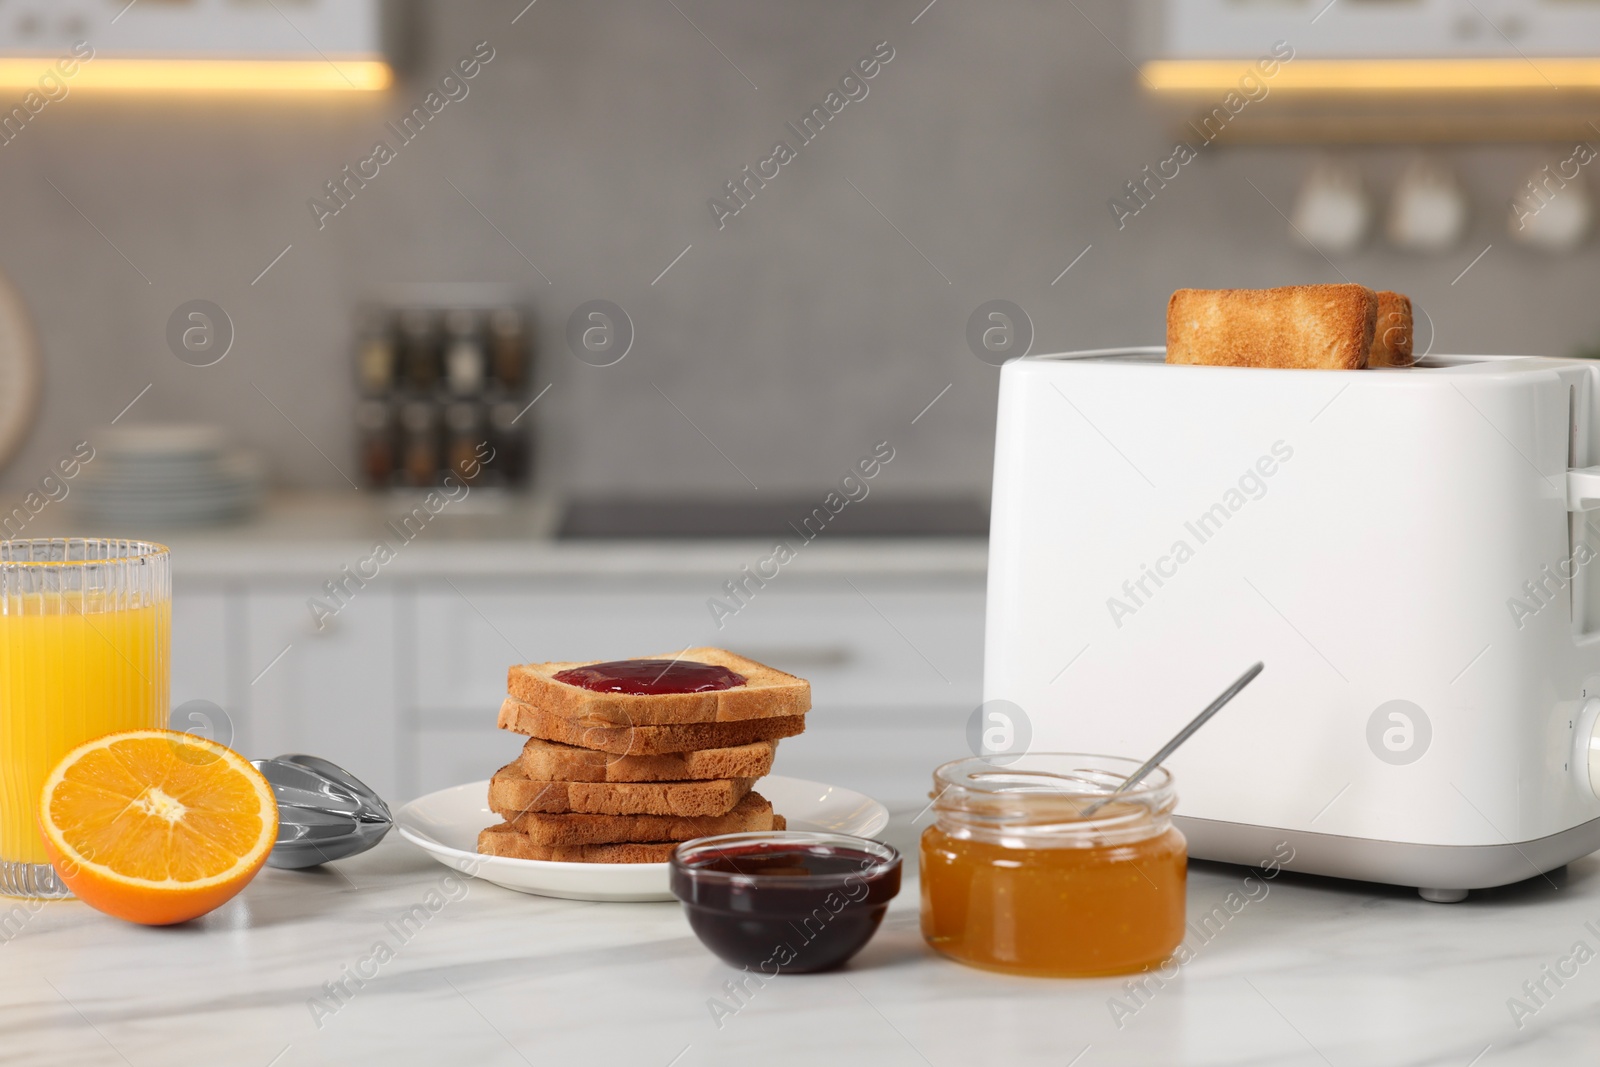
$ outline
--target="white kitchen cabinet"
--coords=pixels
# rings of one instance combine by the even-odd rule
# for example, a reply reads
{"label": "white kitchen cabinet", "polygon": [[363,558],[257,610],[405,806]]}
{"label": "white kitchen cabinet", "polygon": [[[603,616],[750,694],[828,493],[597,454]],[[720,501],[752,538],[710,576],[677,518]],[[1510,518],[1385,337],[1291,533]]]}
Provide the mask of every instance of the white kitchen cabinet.
{"label": "white kitchen cabinet", "polygon": [[505,669],[513,662],[610,658],[665,653],[690,645],[724,646],[812,681],[814,703],[883,706],[976,705],[980,698],[983,592],[980,582],[939,585],[858,580],[765,590],[719,631],[704,604],[713,587],[708,581],[642,590],[487,587],[460,581],[442,591],[427,586],[416,595],[417,648],[430,651],[416,662],[416,705],[426,713],[470,714],[496,709],[505,694]]}
{"label": "white kitchen cabinet", "polygon": [[498,751],[493,719],[506,691],[506,667],[520,661],[613,658],[670,652],[691,643],[726,647],[811,680],[814,706],[805,735],[781,743],[777,771],[858,788],[877,796],[903,800],[923,795],[933,765],[965,755],[965,721],[981,699],[983,592],[981,581],[814,580],[767,588],[719,632],[704,603],[715,587],[709,580],[689,578],[640,586],[478,583],[459,580],[440,589],[427,582],[417,590],[413,607],[417,654],[401,666],[418,734],[431,739],[401,778],[407,794],[436,788],[445,766],[486,778],[500,762],[459,763],[458,753]]}
{"label": "white kitchen cabinet", "polygon": [[[885,801],[903,804],[927,798],[933,767],[968,755],[965,726],[973,708],[964,706],[935,706],[918,709],[819,707],[810,713],[807,732],[781,741],[773,772],[857,789]],[[485,723],[458,716],[443,720],[436,718],[405,735],[401,797],[407,798],[486,777],[516,758],[526,738],[493,728],[492,719]]]}
{"label": "white kitchen cabinet", "polygon": [[723,572],[610,573],[587,571],[518,574],[490,579],[478,573],[425,568],[370,583],[319,630],[306,603],[326,576],[223,572],[175,583],[173,704],[205,699],[223,708],[235,747],[252,758],[307,751],[343,765],[395,803],[453,784],[484,778],[516,756],[523,740],[494,727],[510,664],[527,661],[601,659],[665,653],[694,644],[724,646],[810,679],[815,702],[805,735],[781,743],[777,772],[847,785],[892,802],[923,798],[933,765],[966,754],[965,722],[980,699],[984,592],[982,572],[795,574],[771,583],[719,629],[705,602],[718,594]]}
{"label": "white kitchen cabinet", "polygon": [[816,707],[810,714],[806,733],[780,742],[774,772],[857,789],[887,803],[902,804],[927,800],[935,766],[973,754],[967,747],[966,722],[977,702],[970,705],[937,705],[913,709],[870,707]]}
{"label": "white kitchen cabinet", "polygon": [[981,584],[859,579],[766,589],[726,625],[716,642],[811,679],[816,708],[852,706],[916,708],[964,703],[974,707],[980,698],[984,593]]}
{"label": "white kitchen cabinet", "polygon": [[401,795],[407,798],[460,784],[490,777],[494,771],[517,758],[527,738],[493,728],[491,719],[489,726],[469,725],[458,728],[421,728],[409,733],[405,742],[411,748],[405,761],[409,768],[409,784],[402,786]]}
{"label": "white kitchen cabinet", "polygon": [[607,659],[663,652],[714,637],[715,631],[690,588],[622,587],[605,583],[485,583],[459,579],[450,584],[424,583],[415,594],[414,705],[425,714],[484,715],[491,724],[506,693],[507,669],[511,664],[530,661]]}
{"label": "white kitchen cabinet", "polygon": [[243,692],[245,753],[254,758],[301,751],[326,758],[350,771],[389,799],[398,797],[401,705],[396,676],[396,613],[398,589],[365,588],[320,631],[305,603],[315,586],[299,590],[253,589],[247,594],[240,682]]}
{"label": "white kitchen cabinet", "polygon": [[230,685],[230,615],[238,600],[222,587],[178,587],[174,590],[171,623],[171,676],[170,705],[175,712],[188,702],[203,701],[221,710],[221,714],[194,706],[189,710],[211,722],[187,715],[172,718],[172,728],[200,733],[224,744],[233,744],[236,739],[231,725],[237,693]]}

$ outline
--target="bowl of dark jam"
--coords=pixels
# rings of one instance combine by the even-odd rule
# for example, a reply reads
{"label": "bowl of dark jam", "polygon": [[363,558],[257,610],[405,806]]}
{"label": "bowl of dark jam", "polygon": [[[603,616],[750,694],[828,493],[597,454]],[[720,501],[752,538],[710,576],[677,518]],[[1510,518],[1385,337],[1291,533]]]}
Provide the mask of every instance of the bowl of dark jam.
{"label": "bowl of dark jam", "polygon": [[902,858],[896,849],[875,840],[840,834],[793,831],[734,833],[679,844],[670,858],[670,889],[684,905],[691,928],[707,948],[729,965],[766,975],[823,971],[841,966],[869,942],[900,887]]}

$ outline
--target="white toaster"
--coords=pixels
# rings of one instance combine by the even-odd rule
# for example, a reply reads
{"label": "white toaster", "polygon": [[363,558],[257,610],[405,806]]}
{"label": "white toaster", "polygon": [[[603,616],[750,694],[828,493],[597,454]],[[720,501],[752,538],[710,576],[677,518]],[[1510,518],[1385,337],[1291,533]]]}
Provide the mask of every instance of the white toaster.
{"label": "white toaster", "polygon": [[1600,364],[1536,357],[1434,356],[1411,368],[1323,371],[1166,365],[1159,347],[1039,356],[1006,363],[1001,373],[986,620],[985,714],[1008,726],[987,736],[1031,748],[1146,757],[1258,658],[1266,671],[1170,759],[1180,798],[1177,817],[1194,857],[1260,866],[1292,850],[1291,870],[1418,887],[1429,900],[1461,900],[1468,890],[1534,878],[1600,847],[1600,511],[1600,418]]}

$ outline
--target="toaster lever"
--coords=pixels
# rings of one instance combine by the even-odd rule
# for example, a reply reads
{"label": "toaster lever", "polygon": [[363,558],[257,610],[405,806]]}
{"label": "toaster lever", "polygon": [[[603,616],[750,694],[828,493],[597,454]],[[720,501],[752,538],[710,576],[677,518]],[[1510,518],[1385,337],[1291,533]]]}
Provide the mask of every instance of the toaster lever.
{"label": "toaster lever", "polygon": [[1600,466],[1575,469],[1569,469],[1567,473],[1567,510],[1579,512],[1600,509]]}

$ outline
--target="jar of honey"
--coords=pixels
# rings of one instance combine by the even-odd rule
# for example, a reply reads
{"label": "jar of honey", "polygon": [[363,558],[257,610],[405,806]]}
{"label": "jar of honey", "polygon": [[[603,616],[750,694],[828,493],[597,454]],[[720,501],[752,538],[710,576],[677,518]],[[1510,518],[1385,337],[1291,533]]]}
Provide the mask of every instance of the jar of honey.
{"label": "jar of honey", "polygon": [[921,838],[921,921],[924,938],[938,952],[971,966],[1033,976],[1096,976],[1136,972],[1162,963],[1182,942],[1185,926],[1187,848],[1185,838],[1170,822],[1176,800],[1171,773],[1159,767],[1110,803],[1104,800],[1138,767],[1138,761],[1098,755],[1042,753],[1013,757],[977,757],[946,763],[934,772],[934,820]]}

